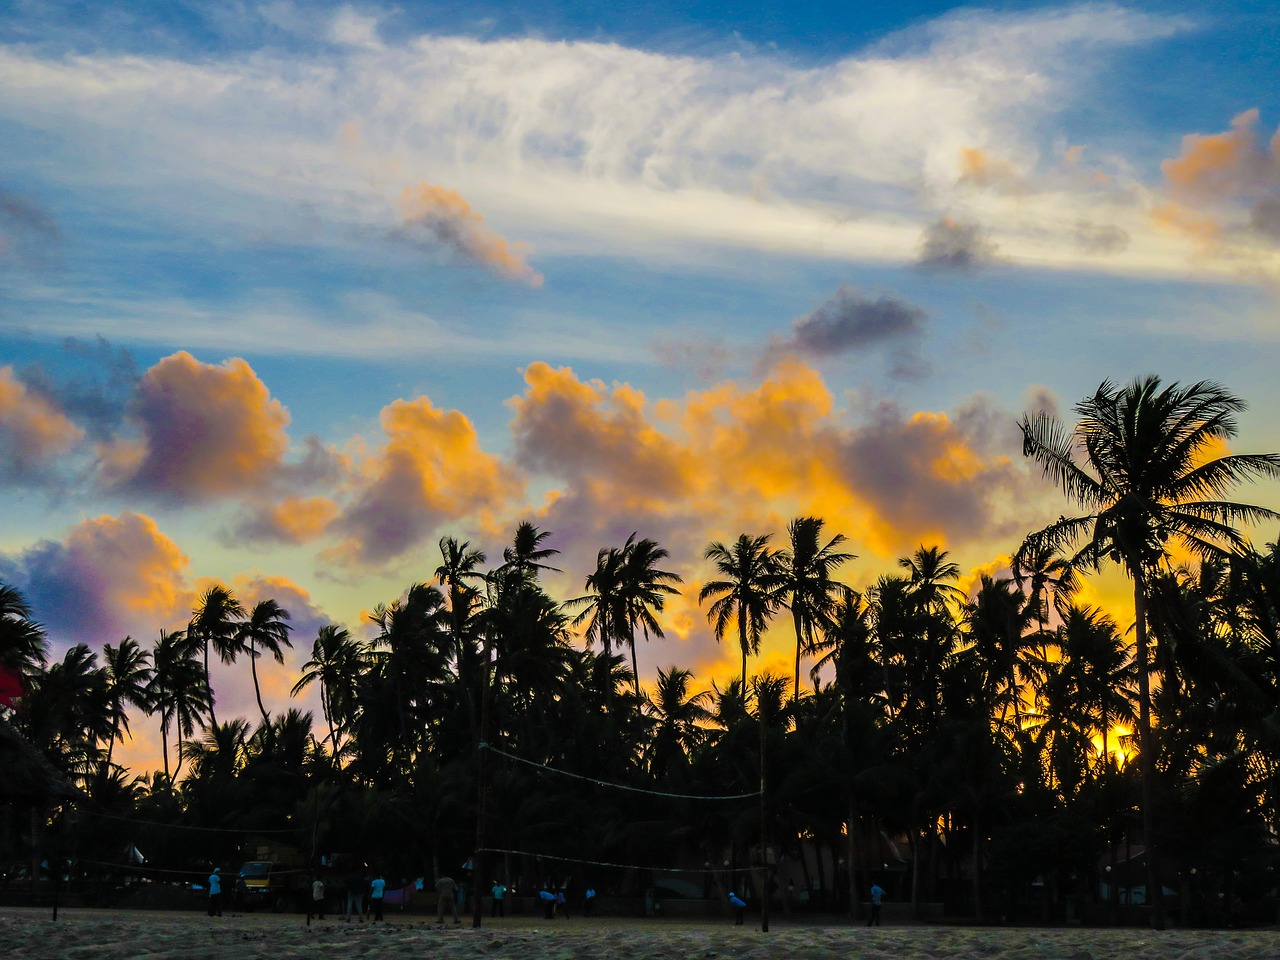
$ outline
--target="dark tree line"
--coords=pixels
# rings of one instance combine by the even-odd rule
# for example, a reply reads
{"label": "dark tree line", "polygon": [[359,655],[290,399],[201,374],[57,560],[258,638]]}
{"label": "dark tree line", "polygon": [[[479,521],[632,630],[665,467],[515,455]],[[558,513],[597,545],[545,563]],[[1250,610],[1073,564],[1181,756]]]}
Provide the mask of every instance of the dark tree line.
{"label": "dark tree line", "polygon": [[[1048,917],[1165,888],[1187,922],[1215,922],[1219,905],[1274,897],[1280,781],[1280,545],[1252,548],[1241,526],[1277,520],[1271,511],[1225,499],[1240,481],[1280,475],[1279,457],[1219,453],[1243,404],[1212,383],[1164,386],[1153,377],[1120,388],[1107,382],[1077,406],[1075,425],[1037,414],[1021,421],[1026,451],[1081,510],[1025,537],[1006,576],[984,575],[967,593],[946,550],[926,545],[860,591],[838,580],[847,539],[814,516],[793,519],[782,538],[750,533],[705,549],[714,572],[698,595],[717,638],[740,647],[741,677],[703,690],[690,670],[668,666],[646,691],[635,671],[637,640],[661,641],[664,603],[681,588],[665,548],[637,534],[600,552],[581,595],[560,603],[541,584],[555,557],[544,530],[523,522],[497,564],[469,543],[442,538],[434,577],[373,611],[371,640],[332,625],[320,629],[292,692],[318,688],[323,716],[292,710],[258,719],[215,719],[208,661],[248,659],[256,691],[261,657],[280,661],[291,640],[288,613],[269,599],[246,611],[225,587],[206,592],[184,631],[161,632],[149,649],[128,637],[96,654],[81,644],[49,664],[47,637],[17,591],[0,585],[0,664],[22,673],[26,689],[7,720],[82,791],[83,857],[113,863],[125,845],[149,843],[154,864],[180,870],[199,862],[230,862],[244,836],[286,836],[306,851],[349,851],[406,877],[461,863],[475,850],[478,742],[487,742],[485,838],[490,875],[512,878],[582,870],[620,889],[645,883],[645,873],[581,866],[598,862],[662,869],[683,864],[729,875],[762,862],[760,804],[700,801],[610,790],[554,771],[671,794],[728,796],[755,790],[766,757],[768,864],[801,874],[817,907],[851,912],[873,877],[893,884],[892,895],[993,919],[1031,910]],[[113,760],[113,746],[129,733],[130,709],[157,724],[165,746],[162,770],[138,779]],[[1121,622],[1078,599],[1085,578],[1114,562],[1133,584],[1133,616]],[[791,677],[748,670],[766,631],[789,619],[796,650]],[[1142,876],[1124,869],[1142,849]]]}

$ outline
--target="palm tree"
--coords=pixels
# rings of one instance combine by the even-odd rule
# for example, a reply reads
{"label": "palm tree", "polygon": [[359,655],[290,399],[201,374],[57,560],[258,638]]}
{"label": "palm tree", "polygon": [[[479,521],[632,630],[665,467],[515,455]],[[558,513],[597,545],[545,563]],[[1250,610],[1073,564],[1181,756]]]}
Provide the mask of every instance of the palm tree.
{"label": "palm tree", "polygon": [[284,664],[283,647],[291,647],[289,618],[290,614],[273,599],[266,599],[258,602],[253,608],[248,617],[239,624],[237,645],[249,655],[256,699],[265,725],[270,722],[262,700],[256,667],[256,662],[263,651],[270,653],[278,664]]}
{"label": "palm tree", "polygon": [[791,546],[778,555],[784,579],[783,589],[792,617],[796,640],[796,651],[793,681],[793,702],[798,702],[801,654],[815,650],[815,631],[829,615],[845,588],[830,578],[832,569],[856,557],[852,554],[835,550],[847,540],[843,534],[838,534],[822,545],[823,520],[815,517],[802,517],[791,520],[787,527]]}
{"label": "palm tree", "polygon": [[744,533],[729,547],[718,541],[711,542],[705,552],[705,558],[714,562],[723,579],[708,581],[699,593],[699,603],[713,599],[707,614],[718,641],[722,640],[730,624],[736,623],[742,658],[742,684],[745,689],[747,657],[758,653],[763,635],[769,620],[778,607],[784,582],[777,554],[769,549],[769,534],[751,537]]}
{"label": "palm tree", "polygon": [[330,750],[335,759],[338,755],[337,730],[345,727],[350,708],[355,702],[359,678],[368,665],[364,644],[353,638],[346,629],[329,623],[321,628],[313,644],[311,658],[302,665],[302,674],[291,690],[291,696],[296,696],[314,682],[319,682],[322,709],[329,731]]}
{"label": "palm tree", "polygon": [[664,780],[669,776],[673,765],[678,762],[687,766],[691,754],[707,737],[706,725],[712,717],[708,706],[712,698],[710,691],[690,692],[693,675],[690,671],[673,667],[664,671],[660,669],[653,695],[645,698],[643,710],[653,719],[654,725],[646,752],[647,765],[651,775]]}
{"label": "palm tree", "polygon": [[[183,760],[182,744],[193,735],[196,726],[212,715],[212,698],[205,673],[196,657],[196,648],[188,643],[182,631],[161,631],[152,652],[152,675],[146,687],[146,697],[151,711],[160,713],[164,771],[166,779],[171,785],[181,768]],[[176,728],[178,736],[177,765],[171,777],[168,762],[168,736],[171,728]]]}
{"label": "palm tree", "polygon": [[599,641],[606,659],[611,656],[614,642],[623,639],[627,613],[624,596],[624,569],[626,557],[625,548],[603,548],[598,551],[596,569],[585,578],[586,594],[566,601],[566,606],[583,608],[571,622],[576,628],[586,624],[585,637],[588,646]]}
{"label": "palm tree", "polygon": [[227,588],[219,585],[210,588],[203,595],[194,611],[186,633],[186,642],[195,649],[202,651],[206,687],[209,693],[208,712],[210,723],[216,723],[213,689],[211,682],[209,657],[211,648],[225,664],[231,664],[243,650],[243,638],[238,629],[238,623],[244,616],[243,607]]}
{"label": "palm tree", "polygon": [[669,553],[652,539],[644,538],[637,540],[634,531],[625,544],[621,575],[622,622],[618,625],[630,649],[635,692],[638,699],[640,694],[635,644],[637,626],[641,629],[646,639],[651,635],[662,639],[665,635],[654,613],[663,611],[667,596],[678,595],[679,591],[673,584],[684,582],[678,574],[658,568],[657,564],[669,557]]}
{"label": "palm tree", "polygon": [[517,527],[512,544],[503,550],[504,564],[498,569],[504,572],[514,572],[524,577],[536,577],[540,571],[561,572],[557,569],[541,562],[558,554],[558,550],[541,546],[543,541],[550,536],[550,532],[541,530],[529,521],[522,521]]}
{"label": "palm tree", "polygon": [[42,625],[31,619],[31,610],[22,595],[9,585],[0,582],[0,707],[8,707],[22,695],[25,679],[42,669],[46,661],[47,642]]}
{"label": "palm tree", "polygon": [[1139,689],[1139,743],[1149,890],[1153,890],[1156,926],[1164,926],[1152,801],[1156,745],[1151,734],[1147,607],[1151,576],[1168,561],[1166,542],[1172,537],[1200,558],[1243,548],[1247,544],[1233,524],[1277,519],[1278,514],[1266,508],[1218,499],[1244,479],[1280,477],[1280,456],[1274,454],[1213,456],[1214,451],[1237,433],[1236,416],[1246,405],[1215,382],[1201,381],[1184,388],[1176,382],[1163,388],[1158,377],[1148,375],[1122,388],[1107,380],[1074,408],[1080,420],[1073,430],[1043,411],[1020,420],[1025,454],[1041,466],[1045,474],[1087,513],[1071,518],[1064,517],[1026,538],[1019,555],[1050,548],[1074,551],[1068,560],[1073,568],[1099,569],[1108,559],[1118,563],[1133,583],[1136,663]]}
{"label": "palm tree", "polygon": [[103,769],[104,777],[110,767],[114,744],[120,737],[121,728],[127,734],[129,730],[127,707],[132,706],[145,709],[147,703],[146,688],[152,672],[149,666],[150,653],[144,650],[129,636],[125,636],[117,647],[107,644],[103,648],[104,667],[107,674],[109,706],[112,725],[111,737]]}

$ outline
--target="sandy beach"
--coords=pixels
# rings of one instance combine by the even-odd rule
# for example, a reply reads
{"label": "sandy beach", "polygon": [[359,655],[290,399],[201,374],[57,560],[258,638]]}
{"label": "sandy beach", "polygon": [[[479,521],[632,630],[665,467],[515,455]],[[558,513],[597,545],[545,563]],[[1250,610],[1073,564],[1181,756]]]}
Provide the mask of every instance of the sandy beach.
{"label": "sandy beach", "polygon": [[418,917],[394,917],[382,924],[349,924],[333,920],[306,922],[301,916],[249,915],[209,919],[202,915],[77,909],[61,911],[55,922],[47,910],[0,908],[2,955],[13,960],[116,960],[139,957],[197,960],[265,960],[430,957],[452,960],[519,958],[560,960],[836,960],[853,957],[874,960],[1230,960],[1277,957],[1280,934],[1273,930],[1225,931],[1178,930],[1156,933],[1148,930],[985,928],[911,926],[870,929],[858,926],[774,924],[767,934],[752,926],[609,918],[547,922],[524,918],[490,921],[473,931],[468,920],[441,928]]}

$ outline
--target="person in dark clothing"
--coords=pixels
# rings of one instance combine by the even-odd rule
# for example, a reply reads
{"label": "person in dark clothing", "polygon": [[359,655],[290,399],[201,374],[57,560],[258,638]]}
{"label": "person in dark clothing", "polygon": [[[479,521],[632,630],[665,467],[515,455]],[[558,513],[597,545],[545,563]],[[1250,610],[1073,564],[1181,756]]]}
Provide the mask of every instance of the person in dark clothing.
{"label": "person in dark clothing", "polygon": [[743,925],[745,912],[746,904],[743,900],[736,896],[735,892],[730,892],[728,899],[730,904],[734,910],[734,925]]}
{"label": "person in dark clothing", "polygon": [[870,892],[870,916],[866,926],[881,926],[881,916],[882,904],[885,891],[880,887],[878,883],[873,882]]}
{"label": "person in dark clothing", "polygon": [[221,904],[222,898],[220,868],[215,868],[208,879],[208,913],[209,917],[222,917]]}

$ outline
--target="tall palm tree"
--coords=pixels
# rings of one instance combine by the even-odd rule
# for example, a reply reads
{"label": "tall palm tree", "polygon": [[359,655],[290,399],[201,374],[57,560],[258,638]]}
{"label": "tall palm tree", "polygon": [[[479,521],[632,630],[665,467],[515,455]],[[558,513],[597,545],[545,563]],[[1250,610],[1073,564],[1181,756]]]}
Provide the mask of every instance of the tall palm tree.
{"label": "tall palm tree", "polygon": [[764,631],[780,603],[784,581],[777,554],[769,549],[769,534],[751,537],[743,533],[731,547],[714,540],[706,549],[705,558],[714,562],[722,579],[708,581],[699,593],[699,603],[713,600],[707,615],[718,641],[722,639],[731,624],[736,624],[742,659],[742,685],[746,688],[747,656],[758,654]]}
{"label": "tall palm tree", "polygon": [[626,557],[625,548],[603,548],[598,551],[596,569],[585,578],[586,594],[566,601],[566,606],[584,608],[571,620],[574,627],[586,626],[585,638],[588,645],[599,642],[606,658],[612,655],[614,643],[624,638],[626,611],[624,595],[624,570]]}
{"label": "tall palm tree", "polygon": [[855,558],[853,554],[836,550],[847,538],[842,534],[837,534],[824,545],[822,541],[823,520],[815,517],[802,517],[791,520],[788,525],[789,547],[778,554],[784,580],[782,589],[791,612],[796,641],[796,650],[793,680],[793,702],[798,701],[801,660],[803,653],[814,651],[816,630],[827,618],[845,589],[843,585],[830,579],[833,568]]}
{"label": "tall palm tree", "polygon": [[1214,451],[1237,434],[1236,416],[1246,405],[1215,382],[1201,381],[1185,387],[1175,383],[1163,387],[1158,377],[1148,376],[1121,387],[1105,380],[1093,394],[1075,405],[1078,422],[1072,429],[1043,411],[1022,417],[1024,451],[1086,514],[1059,520],[1028,536],[1018,554],[1049,548],[1075,551],[1069,560],[1075,568],[1098,569],[1109,559],[1119,564],[1133,584],[1136,658],[1139,690],[1139,745],[1149,889],[1153,890],[1156,926],[1163,928],[1164,921],[1152,805],[1156,745],[1151,734],[1147,607],[1151,577],[1168,559],[1166,543],[1172,537],[1201,558],[1245,547],[1246,541],[1234,524],[1277,519],[1277,513],[1265,508],[1219,498],[1245,479],[1280,477],[1280,456],[1274,454],[1213,456]]}
{"label": "tall palm tree", "polygon": [[365,645],[352,637],[347,629],[328,623],[320,629],[313,645],[310,659],[302,665],[302,674],[291,690],[291,696],[296,696],[314,682],[319,682],[322,709],[329,731],[330,750],[335,759],[339,752],[337,731],[347,726],[349,710],[354,705],[360,676],[368,666]]}
{"label": "tall palm tree", "polygon": [[220,585],[209,588],[203,595],[192,615],[184,640],[194,649],[202,651],[205,677],[205,686],[209,693],[208,712],[210,722],[215,724],[214,697],[210,672],[210,649],[226,664],[232,664],[243,650],[243,638],[238,629],[239,622],[244,616],[243,606],[226,587]]}
{"label": "tall palm tree", "polygon": [[621,592],[623,621],[619,625],[630,650],[636,697],[641,697],[635,645],[637,627],[641,630],[646,640],[652,635],[661,639],[665,634],[655,614],[664,611],[666,598],[680,593],[674,584],[683,582],[679,574],[658,568],[658,564],[669,557],[669,552],[652,539],[644,538],[637,540],[634,531],[625,545],[621,574]]}
{"label": "tall palm tree", "polygon": [[[195,733],[196,726],[212,716],[212,698],[207,681],[207,676],[196,656],[196,648],[188,643],[183,631],[161,631],[152,652],[152,675],[146,687],[146,696],[151,712],[160,714],[164,771],[166,781],[171,784],[180,771],[183,760],[182,744]],[[168,740],[170,729],[177,730],[177,764],[171,776],[168,759]]]}
{"label": "tall palm tree", "polygon": [[132,706],[145,709],[147,703],[146,688],[152,672],[149,666],[150,653],[142,649],[130,636],[125,636],[118,646],[104,645],[103,656],[108,685],[107,689],[112,727],[111,736],[103,769],[104,776],[110,768],[114,744],[120,738],[121,730],[129,734],[128,707]]}
{"label": "tall palm tree", "polygon": [[283,648],[292,646],[289,636],[291,628],[289,624],[290,614],[273,599],[264,599],[255,604],[248,617],[239,623],[237,645],[249,655],[256,699],[265,724],[271,723],[261,697],[256,662],[262,652],[270,653],[278,664],[284,664]]}

